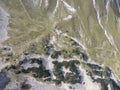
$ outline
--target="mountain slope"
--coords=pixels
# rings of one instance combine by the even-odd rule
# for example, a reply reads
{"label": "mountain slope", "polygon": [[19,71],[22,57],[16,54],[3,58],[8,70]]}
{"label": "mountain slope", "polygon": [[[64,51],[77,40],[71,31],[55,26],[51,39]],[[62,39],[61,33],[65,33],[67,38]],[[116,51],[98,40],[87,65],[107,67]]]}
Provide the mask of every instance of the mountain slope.
{"label": "mountain slope", "polygon": [[[120,72],[119,60],[120,56],[120,47],[119,49],[120,41],[120,35],[119,37],[120,31],[120,1],[118,0],[59,0],[0,0],[0,6],[2,11],[0,11],[1,15],[4,15],[4,17],[0,16],[2,25],[0,29],[0,35],[3,35],[2,31],[5,31],[5,38],[8,30],[8,39],[4,41],[0,41],[1,45],[0,54],[1,60],[5,63],[11,63],[7,66],[8,71],[15,74],[23,74],[33,76],[40,81],[45,81],[44,77],[49,77],[48,82],[50,79],[50,82],[62,85],[73,84],[79,83],[78,87],[79,86],[85,90],[97,90],[94,88],[98,88],[98,90],[119,90],[120,88],[119,82]],[[9,15],[9,26],[8,21],[3,18],[7,18],[6,13],[10,14]],[[45,76],[39,76],[39,74],[45,72]],[[31,61],[31,57],[34,56],[35,61]],[[90,83],[92,85],[89,89],[87,88]],[[69,68],[71,70],[67,70],[67,76],[65,70]],[[4,24],[5,21],[5,28],[3,29],[2,27]],[[69,88],[73,88],[76,87],[77,90],[77,86],[72,85],[74,86]],[[43,61],[40,65],[41,59],[42,57]],[[70,83],[72,79],[74,83]],[[1,37],[4,39],[4,36],[0,36]],[[6,68],[3,68],[3,72]],[[74,82],[73,78],[76,78]],[[31,64],[34,62],[36,64]],[[65,86],[61,88],[66,88]],[[39,73],[36,73],[37,70]]]}

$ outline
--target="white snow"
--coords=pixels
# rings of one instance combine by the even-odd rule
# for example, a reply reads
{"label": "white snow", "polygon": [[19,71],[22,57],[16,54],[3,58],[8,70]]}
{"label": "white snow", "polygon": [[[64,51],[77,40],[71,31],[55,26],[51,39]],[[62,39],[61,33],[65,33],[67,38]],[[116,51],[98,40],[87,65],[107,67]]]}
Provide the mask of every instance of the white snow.
{"label": "white snow", "polygon": [[2,62],[2,59],[0,57],[0,71],[7,66],[11,65],[10,64],[8,61],[8,63]]}
{"label": "white snow", "polygon": [[45,56],[44,55],[45,61],[43,61],[43,66],[44,64],[45,68],[49,70],[51,74],[51,78],[54,79],[56,79],[56,77],[53,73],[54,66],[52,62],[54,60],[50,57],[52,56],[47,56],[49,57]]}
{"label": "white snow", "polygon": [[57,0],[57,2],[54,10],[53,13],[54,15],[56,13],[59,6],[59,0]]}
{"label": "white snow", "polygon": [[64,90],[64,89],[58,86],[53,85],[55,84],[46,83],[39,81],[37,81],[34,77],[22,74],[18,76],[17,75],[17,80],[15,76],[14,78],[14,75],[11,75],[11,81],[6,87],[4,90],[21,90],[21,82],[22,84],[25,80],[25,83],[31,85],[31,86],[30,90]]}
{"label": "white snow", "polygon": [[110,78],[112,79],[117,83],[118,83],[117,79],[114,75],[112,72]]}
{"label": "white snow", "polygon": [[76,13],[76,9],[75,9],[66,2],[63,0],[61,0],[66,8],[66,9],[72,13]]}
{"label": "white snow", "polygon": [[108,84],[107,88],[108,86],[108,90],[112,90],[110,84]]}
{"label": "white snow", "polygon": [[32,85],[32,88],[29,90],[64,90],[64,89],[56,86],[52,84],[45,83],[38,81],[34,78],[32,77],[28,77],[27,82],[27,83]]}
{"label": "white snow", "polygon": [[72,15],[68,15],[68,16],[63,19],[63,20],[67,21],[71,19],[72,19]]}
{"label": "white snow", "polygon": [[70,84],[67,84],[62,82],[61,87],[62,88],[65,90],[71,90],[69,88]]}
{"label": "white snow", "polygon": [[58,58],[58,62],[62,62],[66,60],[62,59],[64,58],[60,56]]}
{"label": "white snow", "polygon": [[59,35],[63,32],[61,30],[55,29],[55,31],[57,34],[58,35]]}
{"label": "white snow", "polygon": [[38,7],[40,0],[32,0],[34,5],[34,7]]}
{"label": "white snow", "polygon": [[[62,82],[62,83],[61,87],[65,89],[66,90],[70,90],[69,86],[70,88],[70,86],[75,89],[71,89],[73,90],[101,90],[101,85],[98,83],[92,81],[91,77],[87,75],[86,71],[84,69],[83,70],[81,66],[77,67],[80,69],[80,75],[84,76],[83,77],[83,83],[81,84],[77,83],[79,84],[73,84],[75,85],[71,84],[67,84]],[[64,68],[63,67],[63,71],[67,72],[70,70],[68,70]]]}
{"label": "white snow", "polygon": [[49,3],[48,4],[49,1],[48,0],[44,0],[45,2],[45,7],[48,7]]}
{"label": "white snow", "polygon": [[117,6],[120,14],[120,1],[118,0],[116,0]]}
{"label": "white snow", "polygon": [[53,70],[54,67],[52,62],[53,60],[50,55],[48,58],[48,69]]}
{"label": "white snow", "polygon": [[39,5],[39,9],[41,7],[43,0],[40,0]]}
{"label": "white snow", "polygon": [[9,14],[1,7],[0,8],[0,43],[7,39],[8,38],[7,33],[7,26],[9,22],[8,23],[9,17],[8,19]]}
{"label": "white snow", "polygon": [[20,66],[23,66],[26,71],[28,68],[37,67],[38,69],[39,65],[38,63],[29,64],[31,63],[27,63]]}
{"label": "white snow", "polygon": [[57,41],[56,40],[55,36],[53,36],[50,41],[50,44],[55,44],[53,43]]}
{"label": "white snow", "polygon": [[107,22],[108,20],[108,15],[110,4],[110,0],[107,0],[106,6],[107,16]]}
{"label": "white snow", "polygon": [[82,90],[101,90],[100,86],[101,85],[95,82],[92,82],[92,78],[91,80],[90,76],[88,76],[85,70],[81,68],[83,67],[79,66],[79,67],[81,74],[85,77],[83,79],[85,83],[82,87],[81,85],[77,87],[79,87],[79,88],[75,90],[79,90],[80,87],[81,89]]}
{"label": "white snow", "polygon": [[104,33],[106,37],[110,44],[114,47],[117,52],[119,52],[119,51],[115,43],[113,38],[107,31],[102,24],[101,21],[99,10],[99,9],[96,4],[97,4],[95,0],[93,0],[93,5],[95,10],[97,14],[97,17],[98,23],[102,29],[102,30]]}
{"label": "white snow", "polygon": [[98,65],[98,66],[103,67],[104,65],[105,64],[100,64],[98,63],[93,60],[89,59],[87,63]]}

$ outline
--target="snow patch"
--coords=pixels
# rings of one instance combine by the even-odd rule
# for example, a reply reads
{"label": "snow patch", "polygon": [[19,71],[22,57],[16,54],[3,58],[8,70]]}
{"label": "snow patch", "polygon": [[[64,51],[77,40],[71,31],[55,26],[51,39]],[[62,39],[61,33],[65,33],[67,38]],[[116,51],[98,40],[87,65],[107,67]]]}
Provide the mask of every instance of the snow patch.
{"label": "snow patch", "polygon": [[107,31],[102,24],[101,21],[99,10],[99,9],[96,4],[96,2],[97,1],[93,0],[93,5],[95,10],[97,14],[97,17],[98,23],[102,29],[102,30],[104,33],[110,44],[114,47],[117,52],[119,52],[119,51],[115,43],[113,38]]}
{"label": "snow patch", "polygon": [[[83,84],[84,84],[81,88],[80,86],[78,87],[82,89],[80,90],[88,90],[89,87],[89,90],[101,90],[100,86],[101,85],[97,83],[92,81],[91,77],[87,75],[86,71],[84,69],[83,70],[81,66],[79,66],[80,72],[82,76],[84,76],[83,80]],[[78,90],[80,89],[75,89]]]}
{"label": "snow patch", "polygon": [[54,15],[56,13],[59,6],[59,0],[57,0],[57,2],[54,10],[53,13]]}
{"label": "snow patch", "polygon": [[48,0],[44,0],[45,2],[45,7],[48,7],[49,3],[49,1]]}
{"label": "snow patch", "polygon": [[63,0],[61,0],[66,8],[68,8],[66,9],[72,13],[76,13],[76,9],[75,9],[66,2]]}
{"label": "snow patch", "polygon": [[72,15],[68,15],[68,16],[63,19],[63,20],[67,21],[72,19]]}
{"label": "snow patch", "polygon": [[38,7],[40,0],[32,0],[32,1],[34,5],[34,7]]}
{"label": "snow patch", "polygon": [[63,32],[61,30],[55,29],[55,31],[57,34],[58,35],[59,35]]}
{"label": "snow patch", "polygon": [[108,20],[108,15],[110,4],[110,0],[107,0],[106,6],[104,7],[106,7],[107,15],[107,22]]}
{"label": "snow patch", "polygon": [[117,5],[119,13],[120,13],[120,1],[118,0],[116,0]]}
{"label": "snow patch", "polygon": [[31,63],[27,63],[20,66],[24,67],[25,70],[29,69],[27,68],[31,68],[35,67],[39,68],[39,64],[37,63],[29,64]]}
{"label": "snow patch", "polygon": [[2,59],[0,57],[0,71],[5,68],[5,67],[10,65],[9,61],[8,63],[2,62]]}
{"label": "snow patch", "polygon": [[31,85],[32,86],[30,90],[65,90],[52,84],[49,84],[38,81],[34,78],[29,76],[28,78],[27,76],[28,80],[27,78],[27,83]]}
{"label": "snow patch", "polygon": [[56,40],[55,36],[53,36],[50,41],[50,44],[55,44],[53,43],[57,41]]}
{"label": "snow patch", "polygon": [[46,68],[47,69],[50,71],[51,77],[52,79],[56,79],[56,77],[53,73],[54,65],[52,62],[53,62],[53,58],[52,60],[51,56],[46,57],[45,55],[44,59],[45,57],[45,62],[44,60],[43,64]]}
{"label": "snow patch", "polygon": [[8,20],[9,22],[9,17],[8,19],[9,15],[1,6],[0,8],[0,44],[2,42],[8,38],[9,38],[7,35],[7,25],[9,24]]}

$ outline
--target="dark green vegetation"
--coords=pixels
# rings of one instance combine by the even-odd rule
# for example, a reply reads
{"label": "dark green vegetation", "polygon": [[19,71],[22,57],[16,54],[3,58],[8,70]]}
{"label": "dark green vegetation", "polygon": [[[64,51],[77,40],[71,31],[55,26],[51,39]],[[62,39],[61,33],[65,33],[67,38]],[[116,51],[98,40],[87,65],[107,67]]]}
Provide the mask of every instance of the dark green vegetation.
{"label": "dark green vegetation", "polygon": [[[26,59],[26,58],[22,60],[22,62],[21,60],[17,66],[14,66],[14,65],[10,67],[11,69],[15,71],[16,74],[24,73],[25,74],[29,74],[36,78],[40,79],[38,80],[42,80],[42,79],[45,81],[52,81],[56,83],[57,84],[61,84],[61,82],[69,83],[74,84],[78,83],[82,83],[82,76],[78,75],[80,74],[78,70],[76,65],[78,65],[81,63],[77,60],[72,60],[68,62],[66,61],[64,61],[61,63],[57,61],[53,61],[54,67],[53,73],[56,77],[56,79],[52,79],[51,76],[51,74],[49,70],[47,70],[43,64],[44,61],[46,61],[42,58],[36,59],[38,58]],[[39,67],[30,67],[26,69],[21,65],[25,65],[23,64],[27,65],[27,63],[31,63],[32,64],[36,63],[39,64]],[[67,67],[70,71],[70,73],[68,72],[63,72],[62,68],[65,67],[67,70]],[[46,78],[44,79],[42,78]]]}
{"label": "dark green vegetation", "polygon": [[[75,66],[80,64],[80,62],[76,60],[72,60],[68,62],[66,61],[64,61],[61,63],[57,61],[53,61],[54,67],[54,71],[53,72],[57,79],[56,81],[55,79],[56,83],[56,84],[60,84],[62,81],[66,83],[76,84],[77,83],[81,83],[79,82],[83,79],[81,78],[83,77],[79,76],[79,71],[77,70],[77,66]],[[64,72],[62,71],[62,67],[69,68],[69,70],[72,72],[68,73],[70,72]],[[67,74],[64,74],[65,73]]]}
{"label": "dark green vegetation", "polygon": [[32,85],[26,84],[25,80],[22,84],[21,82],[21,90],[30,90],[31,86]]}
{"label": "dark green vegetation", "polygon": [[[36,78],[43,78],[50,77],[51,76],[49,70],[46,70],[42,63],[44,61],[41,61],[45,59],[39,58],[41,59],[37,59],[33,58],[34,59],[30,59],[31,60],[27,61],[28,59],[24,59],[24,60],[19,62],[19,65],[24,65],[25,63],[31,63],[32,64],[36,63],[40,66],[38,67],[31,67],[27,69],[24,69],[24,66],[20,71],[20,72],[25,73],[30,73]],[[29,62],[29,61],[30,61],[31,62]]]}
{"label": "dark green vegetation", "polygon": [[[108,67],[106,67],[104,68],[99,65],[92,63],[87,63],[77,60],[73,60],[58,62],[57,60],[53,61],[52,62],[54,67],[52,71],[50,69],[46,69],[46,66],[42,63],[45,63],[46,60],[45,59],[41,57],[42,58],[24,58],[20,61],[19,62],[16,66],[14,65],[13,65],[8,69],[14,71],[15,73],[19,75],[20,74],[24,74],[31,75],[37,79],[38,80],[48,82],[52,82],[56,84],[56,85],[60,85],[62,82],[70,84],[77,84],[77,83],[81,84],[85,84],[83,71],[79,68],[79,65],[81,65],[87,73],[86,74],[92,78],[93,82],[97,82],[97,83],[101,84],[102,87],[101,90],[107,90],[108,88],[108,84],[114,90],[114,89],[117,90],[117,89],[119,90],[119,86],[118,83],[111,78],[112,72],[110,68]],[[29,64],[34,64],[36,63],[40,66],[38,67],[28,67],[26,70],[24,66],[26,66],[29,62]],[[22,83],[24,84],[21,84],[21,88],[25,89],[26,88],[30,88],[30,86],[26,84]],[[51,75],[53,74],[56,78],[52,78]],[[65,68],[68,71],[64,71]]]}

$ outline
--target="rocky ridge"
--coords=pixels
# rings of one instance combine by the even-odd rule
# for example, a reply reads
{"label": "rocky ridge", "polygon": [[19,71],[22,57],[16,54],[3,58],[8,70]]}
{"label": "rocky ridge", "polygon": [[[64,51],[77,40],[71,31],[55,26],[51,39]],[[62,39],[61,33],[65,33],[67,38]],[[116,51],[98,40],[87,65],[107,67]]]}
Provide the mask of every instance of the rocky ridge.
{"label": "rocky ridge", "polygon": [[[81,90],[120,90],[119,71],[119,38],[119,28],[120,6],[119,0],[84,0],[86,1],[78,0],[28,0],[15,0],[11,1],[5,0],[0,0],[0,33],[1,37],[0,44],[3,44],[0,48],[0,63],[2,67],[0,69],[0,89],[3,90],[41,90],[65,90],[79,90],[81,87]],[[8,15],[6,11],[10,14],[9,25],[8,24]],[[7,33],[9,37],[6,41],[2,41],[6,39]]]}

